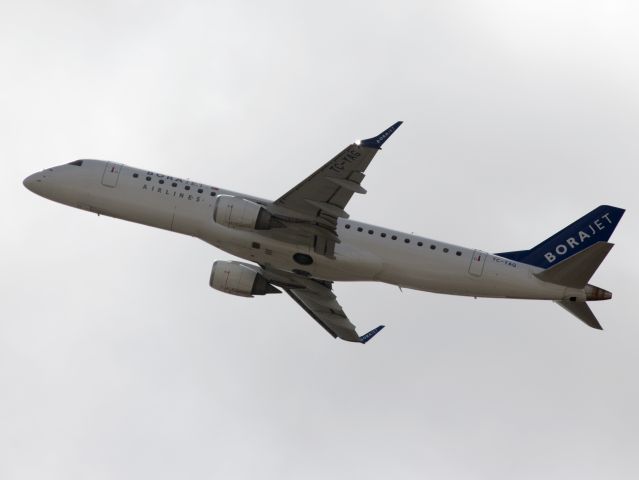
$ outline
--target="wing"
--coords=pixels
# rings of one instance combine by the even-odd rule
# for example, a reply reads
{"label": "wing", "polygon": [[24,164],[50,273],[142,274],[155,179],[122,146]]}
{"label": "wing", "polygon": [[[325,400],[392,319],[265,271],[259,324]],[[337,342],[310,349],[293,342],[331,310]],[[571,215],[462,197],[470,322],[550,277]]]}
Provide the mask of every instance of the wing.
{"label": "wing", "polygon": [[332,290],[332,283],[307,278],[279,270],[264,267],[263,274],[268,282],[283,288],[292,299],[299,305],[331,335],[352,342],[365,343],[385,327],[381,325],[361,336],[357,334],[355,325],[352,324],[344,312]]}
{"label": "wing", "polygon": [[[361,184],[365,176],[364,172],[377,152],[386,141],[403,122],[399,121],[375,137],[357,142],[347,147],[331,160],[307,178],[274,202],[269,209],[292,230],[292,234],[308,238],[317,253],[329,256],[333,255],[334,244],[339,242],[336,232],[337,218],[349,218],[345,209],[354,193],[367,193]],[[280,235],[286,232],[276,232]]]}

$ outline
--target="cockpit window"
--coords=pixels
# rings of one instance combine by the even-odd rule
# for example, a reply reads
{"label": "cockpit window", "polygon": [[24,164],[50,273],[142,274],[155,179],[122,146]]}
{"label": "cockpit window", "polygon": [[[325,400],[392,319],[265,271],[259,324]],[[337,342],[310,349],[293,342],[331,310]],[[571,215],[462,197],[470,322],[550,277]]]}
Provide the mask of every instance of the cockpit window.
{"label": "cockpit window", "polygon": [[83,162],[83,160],[78,160],[68,163],[68,165],[82,166]]}

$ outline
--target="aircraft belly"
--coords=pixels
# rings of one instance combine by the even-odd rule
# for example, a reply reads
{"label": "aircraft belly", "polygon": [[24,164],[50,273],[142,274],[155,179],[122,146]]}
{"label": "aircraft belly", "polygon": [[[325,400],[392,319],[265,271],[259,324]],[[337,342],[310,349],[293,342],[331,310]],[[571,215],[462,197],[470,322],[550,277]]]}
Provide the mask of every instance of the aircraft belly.
{"label": "aircraft belly", "polygon": [[[370,281],[375,280],[382,268],[381,261],[376,256],[365,250],[337,244],[335,251],[335,257],[331,258],[315,253],[310,246],[280,241],[266,235],[261,235],[254,231],[226,228],[212,222],[201,229],[197,235],[201,239],[229,253],[253,262],[286,271],[299,273],[319,279],[331,281]],[[311,259],[310,263],[298,263],[294,258],[296,254],[306,255]]]}
{"label": "aircraft belly", "polygon": [[380,280],[392,284],[407,288],[426,291],[462,295],[470,295],[474,287],[472,279],[467,279],[465,269],[460,265],[444,265],[434,262],[414,259],[413,262],[385,262]]}

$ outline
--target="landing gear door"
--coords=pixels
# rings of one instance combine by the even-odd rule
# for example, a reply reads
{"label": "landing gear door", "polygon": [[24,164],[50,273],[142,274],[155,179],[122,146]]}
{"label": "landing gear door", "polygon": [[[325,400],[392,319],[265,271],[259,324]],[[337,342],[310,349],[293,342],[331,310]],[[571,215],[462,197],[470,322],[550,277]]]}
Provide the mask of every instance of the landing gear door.
{"label": "landing gear door", "polygon": [[475,250],[472,257],[468,272],[471,275],[478,277],[482,275],[487,255],[485,252],[479,250]]}
{"label": "landing gear door", "polygon": [[111,163],[113,162],[107,162],[102,178],[102,185],[109,187],[116,187],[122,166],[121,164]]}

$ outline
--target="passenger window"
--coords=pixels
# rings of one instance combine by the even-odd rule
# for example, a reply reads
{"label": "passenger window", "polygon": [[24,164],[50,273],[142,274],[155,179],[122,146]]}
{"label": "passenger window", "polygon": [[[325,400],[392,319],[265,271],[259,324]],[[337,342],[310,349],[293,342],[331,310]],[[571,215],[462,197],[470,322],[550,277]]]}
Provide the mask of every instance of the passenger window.
{"label": "passenger window", "polygon": [[437,247],[433,244],[431,244],[430,247],[431,250],[435,250],[436,248]]}
{"label": "passenger window", "polygon": [[396,235],[392,235],[392,240],[396,240],[397,238],[397,236]]}
{"label": "passenger window", "polygon": [[363,230],[363,228],[362,227],[358,227],[357,230],[358,232],[362,232]]}
{"label": "passenger window", "polygon": [[448,248],[444,248],[443,251],[444,253],[448,253],[449,251],[449,249]]}
{"label": "passenger window", "polygon": [[371,235],[375,232],[372,230],[368,230],[368,234],[372,234]]}
{"label": "passenger window", "polygon": [[149,177],[148,175],[146,178],[146,181],[150,181],[151,179],[150,175]]}
{"label": "passenger window", "polygon": [[210,194],[210,196],[215,196],[216,194],[213,190]]}
{"label": "passenger window", "polygon": [[404,238],[404,242],[407,244],[410,243],[410,239],[406,238],[405,240]]}
{"label": "passenger window", "polygon": [[380,234],[382,238],[384,238],[388,235],[387,234],[383,232]]}
{"label": "passenger window", "polygon": [[197,193],[201,193],[199,194],[203,193],[203,189],[199,188],[197,191],[199,192]]}
{"label": "passenger window", "polygon": [[175,182],[173,182],[172,185],[172,187],[177,187],[177,183]]}
{"label": "passenger window", "polygon": [[420,241],[416,244],[421,247],[422,245],[423,247],[423,242]]}
{"label": "passenger window", "polygon": [[461,251],[457,251],[456,254],[457,256],[461,256],[462,254],[462,252]]}
{"label": "passenger window", "polygon": [[350,224],[346,224],[345,227],[346,229],[350,229],[351,227],[351,225]]}
{"label": "passenger window", "polygon": [[185,190],[188,190],[186,191],[190,190],[190,186],[188,185],[186,185],[185,188]]}
{"label": "passenger window", "polygon": [[133,173],[133,176],[134,178],[138,178],[139,174],[137,173]]}
{"label": "passenger window", "polygon": [[159,182],[160,184],[164,184],[164,180],[162,179],[160,179]]}

